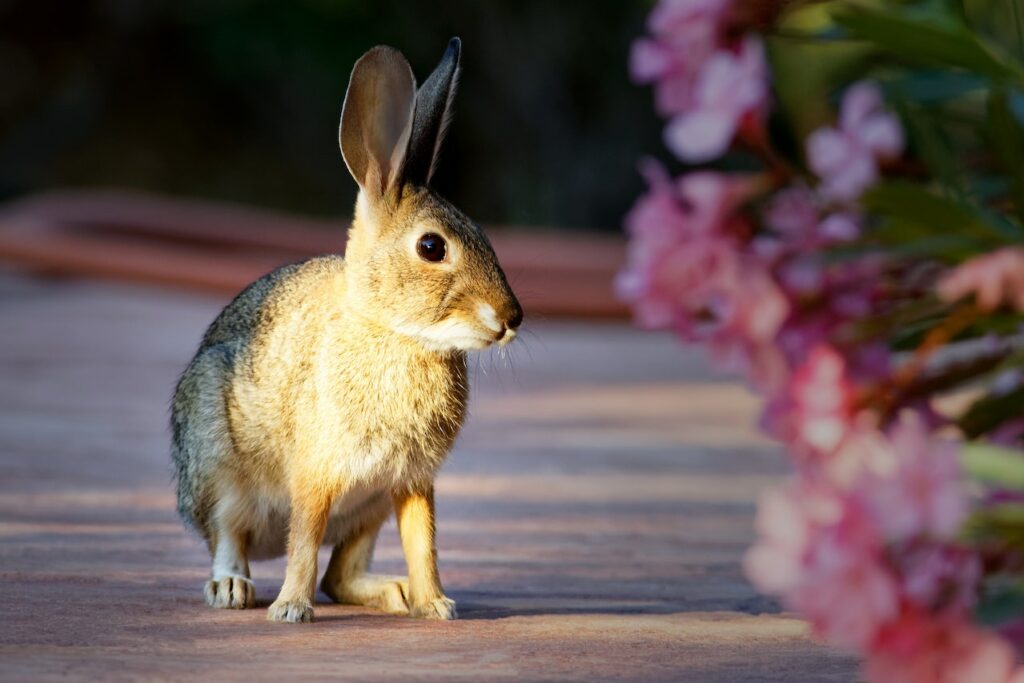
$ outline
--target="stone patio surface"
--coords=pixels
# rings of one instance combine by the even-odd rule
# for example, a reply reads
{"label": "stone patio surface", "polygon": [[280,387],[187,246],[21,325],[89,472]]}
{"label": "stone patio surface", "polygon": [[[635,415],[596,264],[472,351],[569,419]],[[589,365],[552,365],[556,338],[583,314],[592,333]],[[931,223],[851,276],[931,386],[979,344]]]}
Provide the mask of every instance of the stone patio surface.
{"label": "stone patio surface", "polygon": [[[130,286],[33,278],[8,271],[0,274],[0,681],[98,680],[637,681],[852,681],[857,667],[851,657],[811,643],[806,625],[754,591],[742,577],[739,559],[751,540],[755,495],[785,473],[780,455],[753,428],[757,402],[737,382],[712,373],[701,353],[682,349],[668,336],[646,334],[621,325],[530,320],[522,343],[514,343],[511,367],[494,353],[476,360],[471,419],[437,483],[441,575],[462,619],[448,623],[418,621],[332,604],[320,594],[313,625],[267,623],[264,612],[283,580],[284,561],[254,563],[259,609],[223,612],[205,607],[200,589],[208,573],[208,556],[199,540],[185,531],[174,513],[166,422],[172,385],[223,300]],[[390,574],[405,571],[393,522],[383,530],[375,567]]]}

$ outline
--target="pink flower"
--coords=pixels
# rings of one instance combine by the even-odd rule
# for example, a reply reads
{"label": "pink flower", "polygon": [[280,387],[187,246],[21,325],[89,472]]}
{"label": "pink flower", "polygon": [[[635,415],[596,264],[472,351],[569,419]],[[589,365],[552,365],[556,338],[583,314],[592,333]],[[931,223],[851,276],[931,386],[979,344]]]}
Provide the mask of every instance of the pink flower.
{"label": "pink flower", "polygon": [[841,541],[821,545],[819,551],[820,557],[791,602],[793,606],[805,614],[810,621],[817,635],[834,644],[851,649],[864,649],[871,643],[879,629],[899,613],[899,587],[895,576],[882,562],[879,554],[850,547]]}
{"label": "pink flower", "polygon": [[789,596],[788,603],[806,615],[818,635],[831,643],[848,648],[863,649],[871,643],[882,626],[898,615],[900,603],[898,579],[885,562],[882,543],[871,520],[855,497],[842,497],[844,511],[836,523],[820,528],[809,548],[803,580]]}
{"label": "pink flower", "polygon": [[783,355],[774,347],[774,340],[790,312],[789,300],[761,264],[756,259],[742,258],[734,261],[734,267],[727,271],[723,271],[720,286],[709,306],[717,323],[708,339],[710,349],[716,360],[726,367],[747,372],[749,380],[762,391],[772,392],[784,381],[787,371]]}
{"label": "pink flower", "polygon": [[890,375],[892,364],[892,354],[888,346],[879,341],[864,343],[852,351],[848,358],[849,364],[849,372],[852,379],[859,384],[877,383]]}
{"label": "pink flower", "polygon": [[681,235],[688,234],[690,221],[687,208],[681,201],[676,188],[666,171],[658,162],[652,159],[646,159],[641,162],[640,171],[649,185],[649,192],[639,198],[625,219],[625,227],[628,234],[643,247],[658,250],[677,241]]}
{"label": "pink flower", "polygon": [[888,438],[888,461],[875,469],[874,475],[865,485],[870,492],[870,505],[879,526],[890,540],[905,540],[922,534],[941,539],[952,538],[963,522],[968,511],[968,500],[960,472],[957,447],[954,442],[932,437],[928,432],[922,419],[912,413],[904,413],[900,420],[890,431]]}
{"label": "pink flower", "polygon": [[670,116],[686,110],[692,104],[694,84],[699,66],[704,60],[694,61],[691,53],[664,41],[654,39],[640,38],[632,44],[630,54],[630,76],[637,83],[654,82],[655,108],[662,116]]}
{"label": "pink flower", "polygon": [[807,140],[808,162],[814,172],[823,179],[819,189],[822,195],[830,199],[851,200],[856,198],[877,179],[877,168],[873,157],[855,139],[833,128],[817,129]]}
{"label": "pink flower", "polygon": [[646,163],[643,169],[651,188],[650,192],[639,199],[624,222],[631,237],[627,254],[627,267],[619,274],[616,284],[619,295],[631,304],[639,321],[650,328],[674,326],[685,336],[696,336],[701,328],[694,320],[710,306],[716,292],[733,279],[736,268],[737,248],[726,226],[734,219],[735,208],[750,190],[748,180],[709,172],[689,174],[674,184],[657,163]]}
{"label": "pink flower", "polygon": [[692,105],[694,88],[698,72],[718,44],[723,22],[731,3],[726,0],[662,0],[653,10],[647,23],[654,39],[642,38],[633,43],[630,54],[630,74],[634,81],[640,83],[654,82],[656,109],[663,115],[667,116],[683,112]]}
{"label": "pink flower", "polygon": [[[833,213],[822,219],[813,193],[802,184],[785,188],[774,195],[763,213],[764,223],[773,231],[774,235],[756,237],[750,250],[766,264],[773,266],[776,279],[786,293],[801,304],[818,299],[840,311],[848,309],[850,303],[859,303],[843,294],[827,298],[829,281],[834,279],[829,272],[841,272],[841,267],[829,266],[820,251],[831,244],[852,241],[859,236],[858,220],[850,213]],[[794,357],[804,358],[805,354],[801,352]]]}
{"label": "pink flower", "polygon": [[[687,211],[680,201],[673,186],[661,168],[649,163],[645,167],[651,190],[637,201],[625,220],[625,227],[631,238],[628,247],[628,266],[618,276],[616,284],[619,295],[632,304],[638,320],[647,327],[665,327],[672,324],[680,307],[692,293],[689,288],[693,278],[683,276],[696,270],[689,262],[696,250],[684,250],[690,220]],[[696,257],[708,259],[708,255],[702,254]]]}
{"label": "pink flower", "polygon": [[1014,669],[1015,657],[1012,648],[1002,639],[993,633],[965,626],[954,634],[951,650],[944,650],[937,653],[939,657],[945,656],[947,660],[943,665],[939,680],[954,683],[1001,683],[1008,680]]}
{"label": "pink flower", "polygon": [[704,235],[716,230],[721,231],[725,223],[734,213],[737,207],[748,198],[754,189],[754,179],[744,176],[736,175],[732,176],[710,171],[696,171],[683,176],[678,182],[678,189],[681,200],[690,208],[694,221],[694,229]]}
{"label": "pink flower", "polygon": [[748,550],[744,559],[745,573],[761,592],[776,594],[784,594],[796,588],[802,580],[803,564],[811,531],[810,523],[791,486],[786,489],[771,489],[762,493],[758,504],[755,525],[759,535],[758,542]]}
{"label": "pink flower", "polygon": [[[758,224],[746,203],[786,174],[744,177],[697,171],[674,180],[652,161],[643,166],[650,190],[638,200],[624,222],[630,237],[626,264],[615,285],[643,325],[672,328],[682,337],[706,342],[716,360],[740,368],[769,401],[762,418],[765,428],[785,443],[798,468],[793,482],[760,498],[756,523],[758,538],[744,558],[745,573],[755,585],[806,617],[819,637],[867,656],[866,675],[873,681],[977,683],[1024,683],[1024,671],[1013,672],[1013,653],[1005,641],[970,624],[982,576],[981,556],[954,540],[969,509],[955,444],[934,435],[940,424],[926,397],[900,400],[905,412],[890,426],[888,410],[873,411],[858,400],[860,392],[893,378],[888,331],[860,323],[930,283],[933,269],[909,269],[880,253],[830,260],[827,248],[859,239],[863,223],[855,201],[880,177],[880,164],[901,155],[904,143],[900,120],[886,110],[878,87],[861,81],[844,92],[835,125],[814,131],[805,142],[808,164],[819,180],[813,189],[797,182],[769,197]],[[629,69],[635,81],[654,84],[657,110],[666,117],[665,144],[684,163],[703,163],[726,152],[737,136],[753,145],[761,142],[770,86],[764,46],[756,33],[735,39],[731,0],[659,0],[649,19],[650,36],[633,42]],[[971,295],[985,311],[1008,303],[1024,312],[1024,248],[1014,248],[966,262],[938,282],[938,295],[949,303]],[[1024,418],[995,436],[1019,442]],[[1020,386],[1019,374],[993,386]]]}
{"label": "pink flower", "polygon": [[[785,488],[764,492],[759,503],[756,521],[758,539],[744,557],[745,573],[759,590],[780,596],[786,605],[801,612],[810,622],[816,634],[830,643],[868,653],[878,681],[888,681],[896,661],[906,658],[909,672],[922,676],[939,666],[952,667],[955,677],[934,680],[969,681],[957,676],[985,675],[1002,665],[1000,641],[975,630],[964,631],[964,619],[973,605],[981,568],[976,555],[957,547],[920,541],[889,547],[871,505],[874,481],[863,475],[855,489],[843,490],[811,470],[805,470]],[[944,656],[944,647],[951,647],[964,659],[955,668]],[[909,677],[891,680],[924,681],[933,679]]]}
{"label": "pink flower", "polygon": [[[779,333],[776,343],[790,366],[795,367],[804,363],[813,348],[818,345],[831,343],[849,327],[862,319],[874,310],[880,284],[879,269],[866,261],[828,264],[815,250],[776,257],[775,276],[779,283],[790,296],[792,311]],[[887,355],[875,344],[851,348],[848,372],[859,384],[864,380],[875,380],[888,372]]]}
{"label": "pink flower", "polygon": [[1007,304],[1019,311],[1024,311],[1024,248],[1005,248],[973,258],[958,266],[939,281],[937,288],[940,299],[952,303],[964,297],[973,296],[978,307],[985,311],[993,311],[1002,305]]}
{"label": "pink flower", "polygon": [[679,57],[671,45],[647,38],[641,38],[634,41],[631,46],[629,63],[631,78],[638,83],[648,83],[671,75],[674,70],[680,68],[678,62]]}
{"label": "pink flower", "polygon": [[812,192],[805,185],[795,185],[781,190],[773,196],[764,213],[764,218],[766,225],[787,241],[806,242],[813,233],[818,222],[819,210]]}
{"label": "pink flower", "polygon": [[885,628],[873,644],[866,665],[866,677],[873,683],[1008,683],[1014,669],[1014,654],[1011,647],[995,634],[978,629],[960,620],[936,619],[916,611],[908,611]]}
{"label": "pink flower", "polygon": [[[745,573],[759,590],[781,596],[786,605],[801,612],[810,621],[816,634],[829,642],[881,657],[879,667],[884,670],[887,656],[896,653],[919,661],[923,670],[929,670],[936,646],[958,629],[974,602],[981,569],[976,555],[956,546],[931,544],[922,540],[895,546],[888,545],[872,505],[875,482],[869,473],[884,464],[887,454],[863,454],[876,461],[862,467],[856,487],[837,487],[819,471],[805,470],[785,488],[764,492],[759,502],[756,524],[759,539],[744,557]],[[968,652],[965,644],[964,657],[982,656],[975,652]],[[884,434],[875,432],[880,443],[886,442]]]}
{"label": "pink flower", "polygon": [[803,310],[793,314],[783,327],[778,336],[778,345],[793,367],[797,366],[804,362],[811,350],[817,345],[830,343],[830,334],[833,327],[833,317],[830,311],[813,311]]}
{"label": "pink flower", "polygon": [[777,267],[777,276],[781,284],[786,291],[796,297],[814,297],[822,293],[826,280],[826,266],[818,254],[806,253],[786,260]]}
{"label": "pink flower", "polygon": [[[1024,643],[1024,616],[1018,616],[1008,621],[1003,623],[998,626],[997,633],[1013,645],[1019,651]],[[1024,683],[1024,669],[1020,673],[1020,683]]]}
{"label": "pink flower", "polygon": [[827,243],[836,243],[849,242],[857,239],[860,235],[861,227],[856,217],[848,213],[833,213],[822,220],[818,227],[818,235]]}
{"label": "pink flower", "polygon": [[866,258],[837,264],[829,269],[824,299],[837,326],[851,320],[859,320],[873,313],[879,293],[879,281],[883,271],[878,262]]}
{"label": "pink flower", "polygon": [[898,120],[889,113],[882,111],[883,103],[881,93],[875,84],[862,81],[851,86],[844,94],[840,115],[840,126],[843,131],[858,138],[861,143],[879,157],[887,158],[899,155],[904,147],[903,132]]}
{"label": "pink flower", "polygon": [[682,159],[689,162],[705,161],[721,154],[730,144],[743,119],[759,110],[768,98],[767,69],[763,47],[757,38],[748,35],[736,49],[722,47],[722,36],[732,0],[661,0],[651,13],[647,24],[654,38],[641,38],[633,43],[630,53],[630,75],[638,83],[654,82],[656,110],[663,115],[673,117],[665,131],[666,144]]}
{"label": "pink flower", "polygon": [[794,373],[790,387],[796,424],[796,439],[821,453],[829,453],[837,447],[850,427],[853,415],[853,388],[847,377],[845,360],[836,350],[828,346],[819,346],[812,350],[804,364]]}
{"label": "pink flower", "polygon": [[876,181],[878,173],[877,160],[897,157],[903,150],[903,133],[897,117],[882,110],[882,96],[874,84],[862,82],[850,87],[844,95],[841,108],[839,127],[824,127],[813,132],[807,140],[808,164],[821,179],[819,190],[825,198],[843,201],[855,200],[864,190]]}
{"label": "pink flower", "polygon": [[878,429],[877,416],[866,410],[857,415],[851,428],[843,440],[840,447],[824,462],[825,470],[830,481],[845,490],[857,492],[866,503],[865,507],[871,510],[871,498],[873,494],[872,482],[868,475],[879,472],[892,472],[894,457],[891,446],[885,434]]}
{"label": "pink flower", "polygon": [[847,375],[845,360],[835,349],[825,344],[819,344],[811,349],[804,360],[790,377],[785,391],[770,402],[761,422],[769,433],[788,444],[799,458],[830,455],[835,451],[851,428],[854,416],[853,387]]}
{"label": "pink flower", "polygon": [[806,559],[811,545],[820,528],[837,524],[844,514],[844,501],[832,489],[806,478],[799,478],[780,489],[769,489],[762,493],[758,505],[755,525],[759,539],[748,551],[744,559],[745,573],[760,591],[786,596],[803,582]]}
{"label": "pink flower", "polygon": [[766,104],[768,95],[768,76],[763,47],[758,38],[746,37],[736,52],[724,49],[714,53],[702,67],[695,83],[692,104],[670,121],[665,131],[665,143],[681,160],[691,163],[703,162],[721,155],[731,143],[744,116],[756,113]]}
{"label": "pink flower", "polygon": [[766,225],[794,250],[801,251],[817,250],[826,245],[852,241],[858,238],[860,234],[859,217],[847,212],[835,212],[820,219],[820,211],[813,193],[806,186],[796,185],[781,190],[772,199],[765,210],[764,217]]}
{"label": "pink flower", "polygon": [[648,27],[654,35],[681,37],[691,43],[695,35],[701,36],[718,31],[726,13],[732,5],[732,0],[660,0],[648,17]]}
{"label": "pink flower", "polygon": [[960,547],[918,543],[907,546],[898,546],[896,556],[904,594],[919,607],[933,613],[943,612],[964,616],[976,603],[978,586],[981,576],[981,565],[977,554]]}

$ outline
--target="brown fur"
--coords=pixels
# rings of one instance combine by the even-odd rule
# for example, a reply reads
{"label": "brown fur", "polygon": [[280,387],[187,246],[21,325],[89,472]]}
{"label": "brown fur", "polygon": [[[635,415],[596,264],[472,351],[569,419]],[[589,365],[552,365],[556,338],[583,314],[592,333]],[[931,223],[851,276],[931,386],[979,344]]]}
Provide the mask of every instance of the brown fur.
{"label": "brown fur", "polygon": [[[374,48],[356,65],[343,116],[342,149],[361,190],[345,257],[328,256],[281,268],[246,288],[215,320],[178,385],[171,413],[180,512],[207,540],[214,563],[205,592],[212,606],[242,608],[254,604],[247,560],[288,553],[288,569],[281,593],[268,612],[272,621],[310,621],[320,544],[335,546],[322,586],[331,598],[429,618],[454,619],[454,603],[443,594],[436,564],[433,480],[462,426],[468,399],[466,351],[513,338],[522,314],[484,234],[460,212],[424,186],[402,176],[405,145],[437,148],[437,140],[407,140],[414,108],[404,57],[389,48]],[[408,578],[368,575],[375,535],[394,507],[410,572]],[[449,250],[443,263],[428,262],[416,254],[416,240],[426,232],[443,236]],[[443,96],[446,108],[454,85],[454,74]],[[433,106],[420,93],[416,106]]]}

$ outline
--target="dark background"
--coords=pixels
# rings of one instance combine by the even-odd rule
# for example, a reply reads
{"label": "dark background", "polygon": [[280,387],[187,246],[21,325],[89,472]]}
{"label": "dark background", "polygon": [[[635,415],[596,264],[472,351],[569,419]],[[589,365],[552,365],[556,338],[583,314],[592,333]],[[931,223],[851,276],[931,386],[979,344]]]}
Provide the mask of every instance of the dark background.
{"label": "dark background", "polygon": [[628,82],[627,51],[652,3],[639,0],[459,0],[448,2],[317,0],[260,1],[230,0],[0,0],[0,200],[52,187],[128,187],[178,195],[228,200],[310,214],[348,216],[356,193],[337,148],[337,124],[351,66],[366,49],[381,42],[397,46],[407,55],[420,82],[432,70],[452,34],[463,37],[463,72],[454,120],[435,183],[439,190],[479,221],[556,228],[614,230],[643,185],[634,168],[638,156],[658,151],[661,125],[652,111],[650,91]]}

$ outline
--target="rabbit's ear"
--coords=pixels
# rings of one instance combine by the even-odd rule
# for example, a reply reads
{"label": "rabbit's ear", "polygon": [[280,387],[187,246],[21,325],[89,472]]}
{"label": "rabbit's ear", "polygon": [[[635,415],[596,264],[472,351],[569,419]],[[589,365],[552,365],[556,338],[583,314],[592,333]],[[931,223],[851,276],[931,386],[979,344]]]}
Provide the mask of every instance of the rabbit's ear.
{"label": "rabbit's ear", "polygon": [[339,136],[342,154],[351,174],[363,190],[378,198],[401,186],[413,122],[415,103],[415,81],[409,64],[400,52],[388,46],[376,46],[358,60],[354,66],[343,107]]}
{"label": "rabbit's ear", "polygon": [[451,114],[451,110],[458,79],[461,44],[459,37],[454,37],[450,41],[446,50],[435,70],[419,89],[416,98],[415,116],[406,165],[405,179],[413,184],[426,185],[432,176],[441,145]]}

